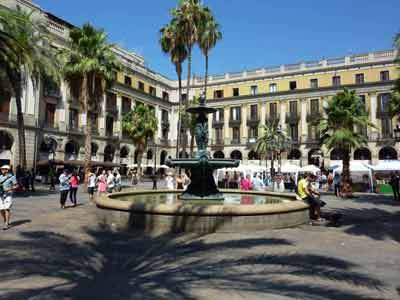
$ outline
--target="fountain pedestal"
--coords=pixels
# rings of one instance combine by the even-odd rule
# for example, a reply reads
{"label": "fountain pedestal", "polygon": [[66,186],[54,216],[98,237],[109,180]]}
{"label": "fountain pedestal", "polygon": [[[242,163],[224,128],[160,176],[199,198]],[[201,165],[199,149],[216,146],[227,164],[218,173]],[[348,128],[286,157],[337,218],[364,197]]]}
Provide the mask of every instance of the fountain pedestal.
{"label": "fountain pedestal", "polygon": [[217,169],[227,167],[237,167],[241,161],[230,159],[211,159],[210,155],[207,150],[208,142],[208,123],[207,114],[215,113],[216,109],[205,106],[205,97],[201,96],[199,105],[195,107],[191,107],[187,109],[187,112],[197,115],[195,129],[195,138],[198,150],[195,155],[195,158],[183,159],[171,159],[166,162],[167,165],[171,167],[179,167],[187,169],[190,169],[191,178],[191,182],[185,191],[181,194],[181,199],[186,200],[200,199],[209,200],[223,200],[223,195],[219,191],[214,179],[213,172]]}

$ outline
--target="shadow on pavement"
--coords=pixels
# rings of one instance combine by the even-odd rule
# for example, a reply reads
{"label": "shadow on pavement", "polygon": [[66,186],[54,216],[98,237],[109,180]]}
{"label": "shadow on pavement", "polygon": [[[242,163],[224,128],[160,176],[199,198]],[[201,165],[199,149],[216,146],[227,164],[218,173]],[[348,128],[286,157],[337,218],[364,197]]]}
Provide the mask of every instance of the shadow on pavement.
{"label": "shadow on pavement", "polygon": [[[96,229],[85,229],[89,239],[77,240],[49,231],[21,232],[22,240],[2,240],[0,250],[0,299],[98,299],[197,299],[193,291],[210,289],[217,290],[225,296],[232,292],[252,292],[278,295],[302,299],[317,299],[364,300],[383,299],[377,296],[385,287],[383,283],[371,275],[359,273],[359,266],[345,260],[322,255],[306,254],[298,254],[293,251],[285,253],[274,254],[273,249],[282,246],[297,248],[287,239],[249,238],[238,241],[227,240],[213,243],[198,236],[183,235],[154,237],[129,235],[125,233],[116,233],[103,226]],[[267,246],[269,250],[255,253],[248,252],[254,248]],[[20,280],[28,283],[22,287],[13,285]]]}
{"label": "shadow on pavement", "polygon": [[10,226],[12,227],[16,227],[27,223],[31,223],[31,220],[29,219],[22,219],[24,220],[20,220],[11,222]]}

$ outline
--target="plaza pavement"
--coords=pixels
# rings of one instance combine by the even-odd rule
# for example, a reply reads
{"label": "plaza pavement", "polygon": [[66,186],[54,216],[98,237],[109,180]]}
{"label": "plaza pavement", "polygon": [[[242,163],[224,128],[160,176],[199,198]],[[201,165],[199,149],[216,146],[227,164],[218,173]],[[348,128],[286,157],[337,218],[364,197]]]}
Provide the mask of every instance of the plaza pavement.
{"label": "plaza pavement", "polygon": [[288,299],[342,300],[400,299],[400,206],[389,197],[360,195],[356,200],[337,200],[332,196],[324,196],[330,211],[340,212],[344,215],[341,227],[327,227],[306,225],[295,228],[244,233],[224,233],[201,235],[188,234],[151,237],[136,233],[127,234],[114,232],[98,224],[96,217],[96,207],[89,203],[86,193],[78,193],[80,206],[63,210],[59,209],[58,194],[42,190],[30,196],[18,197],[15,201],[13,218],[14,226],[7,231],[0,231],[0,300],[105,299],[261,299],[281,300]]}

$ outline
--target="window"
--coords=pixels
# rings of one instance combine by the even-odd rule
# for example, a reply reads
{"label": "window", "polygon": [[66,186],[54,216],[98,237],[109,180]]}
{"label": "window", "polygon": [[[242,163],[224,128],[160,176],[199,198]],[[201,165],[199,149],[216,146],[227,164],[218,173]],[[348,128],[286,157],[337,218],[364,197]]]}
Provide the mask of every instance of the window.
{"label": "window", "polygon": [[72,129],[78,129],[79,125],[79,119],[78,110],[72,109],[70,109],[69,112],[69,128]]}
{"label": "window", "polygon": [[389,72],[390,71],[384,70],[386,71],[381,71],[380,74],[380,81],[388,81],[390,79]]}
{"label": "window", "polygon": [[308,137],[309,139],[314,141],[319,139],[320,137],[319,130],[319,126],[317,125],[309,125],[309,126],[308,130],[309,128]]}
{"label": "window", "polygon": [[257,120],[258,118],[258,105],[256,104],[252,105],[250,107],[250,119],[253,120]]}
{"label": "window", "polygon": [[389,93],[385,93],[383,94],[379,94],[378,97],[378,103],[379,107],[378,108],[380,112],[389,112],[389,108],[391,99],[391,94]]}
{"label": "window", "polygon": [[169,96],[168,92],[163,91],[162,94],[162,99],[165,101],[169,101]]}
{"label": "window", "polygon": [[239,96],[239,88],[233,88],[232,91],[234,97]]}
{"label": "window", "polygon": [[223,140],[223,128],[216,128],[215,131],[216,143],[218,144],[222,144]]}
{"label": "window", "polygon": [[217,110],[214,114],[214,121],[220,122],[224,120],[224,109],[222,108],[217,108]]}
{"label": "window", "polygon": [[355,83],[358,84],[363,84],[364,82],[364,74],[362,73],[358,74],[356,74],[355,77]]}
{"label": "window", "polygon": [[319,112],[319,99],[311,99],[310,102],[310,109],[312,114],[318,114]]}
{"label": "window", "polygon": [[249,130],[249,139],[253,139],[254,140],[258,138],[258,127],[250,127]]}
{"label": "window", "polygon": [[358,97],[360,98],[363,105],[363,110],[365,111],[367,110],[366,107],[367,109],[366,104],[366,99],[365,95],[359,95]]}
{"label": "window", "polygon": [[152,86],[149,86],[149,94],[153,96],[156,96],[156,88]]}
{"label": "window", "polygon": [[132,85],[132,81],[131,78],[132,77],[126,76],[124,78],[124,83],[127,85],[131,86]]}
{"label": "window", "polygon": [[233,140],[235,143],[239,143],[240,139],[240,128],[238,127],[233,127],[232,130],[232,136]]}
{"label": "window", "polygon": [[184,93],[182,94],[181,95],[181,101],[183,102],[187,101],[187,95],[188,94]]}
{"label": "window", "polygon": [[276,83],[273,83],[269,84],[269,92],[277,92],[277,84]]}
{"label": "window", "polygon": [[164,139],[168,139],[168,130],[169,129],[165,128],[163,129],[162,130],[162,138]]}
{"label": "window", "polygon": [[142,91],[144,91],[145,87],[144,89],[144,83],[140,81],[138,83],[138,89]]}
{"label": "window", "polygon": [[129,98],[123,97],[122,98],[122,114],[124,114],[128,113],[131,109],[131,100]]}
{"label": "window", "polygon": [[289,135],[292,141],[298,141],[298,124],[290,124],[289,129],[288,127],[289,131]]}
{"label": "window", "polygon": [[223,90],[218,90],[214,91],[214,98],[223,98],[224,96]]}
{"label": "window", "polygon": [[106,119],[106,136],[112,136],[113,134],[113,125],[114,121],[113,117],[109,116],[107,116]]}
{"label": "window", "polygon": [[169,119],[168,116],[168,111],[163,109],[161,112],[162,113],[162,117],[161,119],[162,123],[166,123],[170,122],[167,120]]}
{"label": "window", "polygon": [[240,117],[241,112],[240,107],[232,107],[231,110],[231,120],[234,121],[240,121],[241,119],[241,115]]}
{"label": "window", "polygon": [[333,76],[332,79],[332,85],[336,87],[341,85],[341,80],[340,76]]}
{"label": "window", "polygon": [[310,88],[318,88],[318,79],[310,79]]}
{"label": "window", "polygon": [[272,116],[277,117],[277,103],[270,103],[269,106],[269,111],[271,118]]}
{"label": "window", "polygon": [[295,81],[290,81],[289,84],[289,89],[291,90],[295,90],[297,87],[297,82]]}
{"label": "window", "polygon": [[51,128],[54,127],[55,119],[56,106],[55,104],[47,103],[46,104],[46,125]]}
{"label": "window", "polygon": [[290,115],[295,115],[299,114],[297,112],[297,101],[290,101],[289,105],[289,109]]}
{"label": "window", "polygon": [[255,95],[258,93],[258,86],[254,85],[255,86],[251,86],[250,89],[250,94],[254,96]]}
{"label": "window", "polygon": [[385,118],[381,120],[381,124],[382,136],[385,137],[391,137],[392,131],[392,122],[390,118]]}

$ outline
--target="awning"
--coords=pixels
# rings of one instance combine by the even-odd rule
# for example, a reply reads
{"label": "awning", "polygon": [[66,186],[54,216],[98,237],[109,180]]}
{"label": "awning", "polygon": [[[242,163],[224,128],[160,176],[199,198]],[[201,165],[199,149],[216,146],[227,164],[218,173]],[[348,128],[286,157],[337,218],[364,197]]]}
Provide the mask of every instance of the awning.
{"label": "awning", "polygon": [[[80,167],[80,166],[84,167],[84,161],[80,160],[66,160],[68,161],[62,160],[41,160],[37,162],[37,166],[46,166],[51,164],[54,165],[75,166]],[[107,167],[109,168],[118,167],[122,166],[119,164],[110,162],[90,161],[90,166],[95,167]]]}

